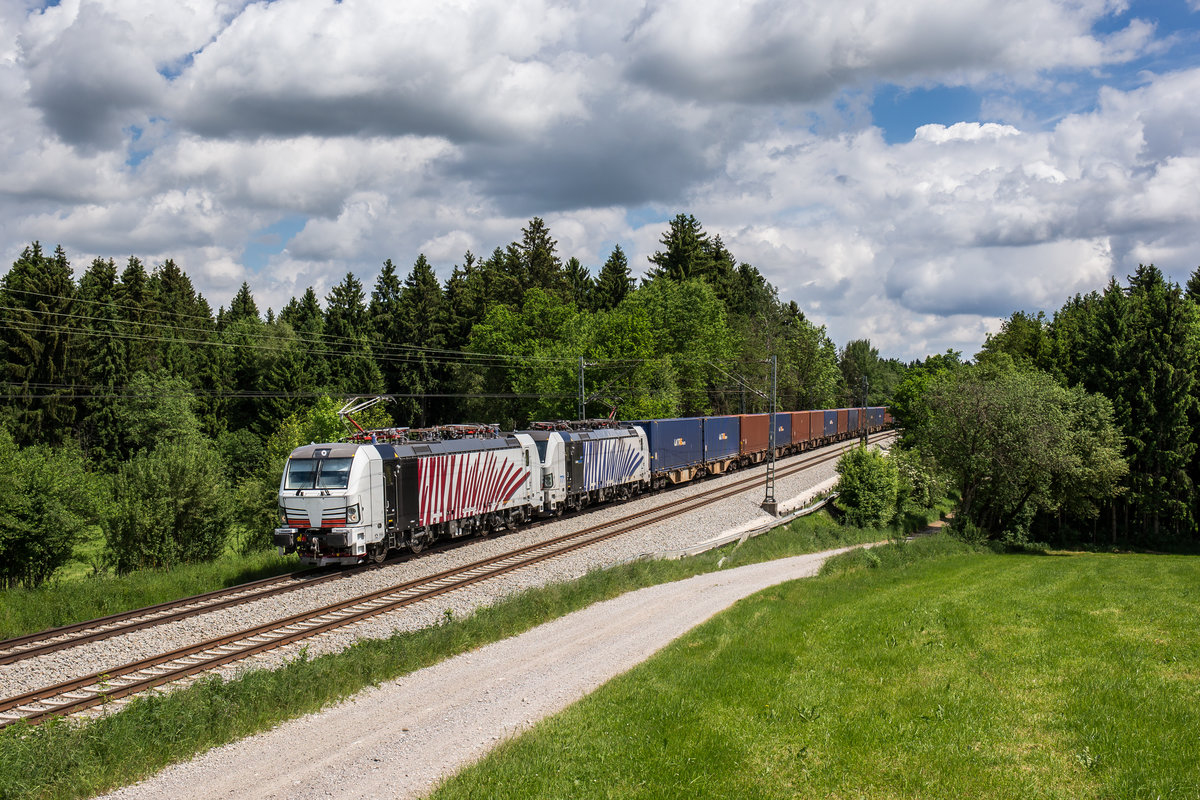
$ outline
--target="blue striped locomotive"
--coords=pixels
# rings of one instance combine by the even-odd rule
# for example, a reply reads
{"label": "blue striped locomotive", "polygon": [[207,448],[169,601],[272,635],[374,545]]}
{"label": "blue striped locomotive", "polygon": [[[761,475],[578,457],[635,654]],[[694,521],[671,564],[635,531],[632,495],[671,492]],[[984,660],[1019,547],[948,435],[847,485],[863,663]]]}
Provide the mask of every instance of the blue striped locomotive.
{"label": "blue striped locomotive", "polygon": [[533,438],[542,463],[543,513],[555,514],[614,499],[625,499],[639,493],[650,485],[646,434],[639,428],[629,424],[612,423],[602,421],[580,422],[534,423],[530,430],[521,432]]}

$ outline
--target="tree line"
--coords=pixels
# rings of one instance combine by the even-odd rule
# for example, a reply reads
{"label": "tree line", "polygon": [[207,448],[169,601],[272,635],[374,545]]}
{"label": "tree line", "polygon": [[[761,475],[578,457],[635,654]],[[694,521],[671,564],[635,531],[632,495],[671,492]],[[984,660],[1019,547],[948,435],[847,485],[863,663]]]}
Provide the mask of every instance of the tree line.
{"label": "tree line", "polygon": [[[10,512],[0,523],[0,585],[40,582],[54,573],[88,525],[102,523],[107,543],[105,567],[122,571],[212,557],[224,551],[232,535],[245,549],[266,546],[275,516],[274,490],[287,452],[303,440],[341,437],[335,399],[368,394],[394,395],[384,414],[372,409],[374,424],[420,426],[467,421],[495,422],[508,429],[536,420],[576,417],[581,366],[588,415],[641,418],[767,410],[771,356],[778,356],[779,407],[797,409],[861,404],[861,376],[871,374],[869,402],[883,402],[902,376],[905,365],[884,359],[864,340],[840,350],[793,302],[785,303],[756,267],[739,260],[691,214],[672,219],[644,279],[637,282],[622,247],[616,246],[595,275],[576,258],[564,258],[544,221],[534,216],[516,240],[482,258],[468,251],[443,282],[422,254],[404,274],[387,259],[370,290],[350,272],[322,298],[312,286],[277,310],[262,311],[248,283],[216,311],[171,258],[150,268],[134,255],[121,265],[98,257],[77,276],[61,246],[48,254],[36,241],[24,250],[0,282],[0,471]],[[31,541],[58,540],[53,556],[32,554]],[[17,506],[36,496],[47,498],[41,510]]]}
{"label": "tree line", "polygon": [[1125,541],[1153,545],[1196,542],[1200,533],[1200,267],[1183,287],[1167,280],[1157,267],[1141,264],[1124,286],[1114,278],[1103,290],[1074,296],[1051,316],[1015,311],[986,342],[973,365],[962,365],[956,353],[933,357],[913,366],[895,393],[895,414],[906,428],[908,441],[934,458],[956,487],[962,521],[984,535],[1049,540],[1079,536],[1101,542]]}

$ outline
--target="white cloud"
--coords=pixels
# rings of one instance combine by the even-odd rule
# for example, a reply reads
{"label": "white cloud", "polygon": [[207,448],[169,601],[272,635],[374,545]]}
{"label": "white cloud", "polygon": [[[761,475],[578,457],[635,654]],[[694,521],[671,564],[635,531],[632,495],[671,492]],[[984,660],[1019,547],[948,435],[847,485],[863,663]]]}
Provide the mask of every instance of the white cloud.
{"label": "white cloud", "polygon": [[[1200,70],[1131,77],[1097,92],[1092,82],[1129,60],[1165,47],[1151,25],[1134,18],[1113,34],[1094,33],[1095,23],[1126,10],[1119,2],[1036,0],[842,4],[688,2],[450,2],[425,7],[372,0],[281,0],[271,3],[66,0],[40,12],[0,1],[0,252],[11,257],[32,238],[65,245],[78,265],[94,255],[176,259],[218,306],[248,279],[261,305],[278,307],[311,284],[323,295],[350,270],[369,284],[389,256],[403,273],[423,251],[445,277],[467,248],[482,256],[514,239],[533,214],[545,218],[561,252],[597,269],[618,241],[639,274],[675,212],[693,213],[740,258],[757,266],[840,342],[866,334],[887,352],[911,356],[953,345],[972,354],[998,316],[1019,307],[1052,307],[1143,260],[1191,265],[1197,260],[1200,163]],[[869,88],[880,80],[905,85],[1002,87],[984,98],[982,118],[919,126],[910,141],[892,145],[869,122]],[[286,219],[304,224],[257,273],[242,263],[244,247],[265,228]],[[1057,113],[1049,130],[1018,88],[1043,98],[1087,97],[1086,111]]]}
{"label": "white cloud", "polygon": [[1126,29],[1105,38],[1091,33],[1094,22],[1116,10],[1107,2],[1056,3],[1039,0],[960,0],[954,3],[863,0],[848,5],[781,1],[733,4],[719,0],[671,0],[653,5],[631,34],[631,75],[662,90],[691,98],[740,102],[814,101],[848,85],[876,80],[915,84],[935,77],[942,82],[973,83],[1003,72],[1007,80],[1033,81],[1043,69],[1096,67],[1130,60],[1153,39],[1153,27],[1135,19]]}

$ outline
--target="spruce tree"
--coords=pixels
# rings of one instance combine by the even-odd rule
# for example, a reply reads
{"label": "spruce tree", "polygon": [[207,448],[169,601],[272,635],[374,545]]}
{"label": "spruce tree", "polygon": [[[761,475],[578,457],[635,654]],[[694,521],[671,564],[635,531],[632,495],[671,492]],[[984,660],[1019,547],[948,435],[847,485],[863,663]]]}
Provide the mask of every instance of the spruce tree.
{"label": "spruce tree", "polygon": [[281,311],[279,317],[280,321],[290,325],[301,348],[301,366],[308,387],[312,390],[322,390],[330,388],[330,378],[326,351],[328,346],[324,339],[325,318],[319,300],[314,289],[310,285],[299,300],[293,298]]}
{"label": "spruce tree", "polygon": [[526,228],[522,229],[523,238],[520,244],[516,246],[519,254],[524,290],[539,288],[550,294],[566,297],[569,289],[561,261],[556,252],[557,242],[550,237],[549,229],[541,218],[533,217]]}
{"label": "spruce tree", "polygon": [[76,291],[71,268],[61,247],[48,257],[36,241],[24,250],[0,283],[0,314],[5,324],[0,327],[0,369],[4,382],[3,390],[14,418],[14,438],[21,444],[61,442],[69,438],[77,409],[73,401],[72,351],[78,331],[75,297]]}
{"label": "spruce tree", "polygon": [[374,340],[378,344],[375,349],[377,356],[383,356],[381,368],[385,389],[389,392],[398,391],[401,376],[407,365],[398,357],[399,348],[404,342],[400,297],[403,286],[391,259],[387,259],[372,291],[369,313]]}
{"label": "spruce tree", "polygon": [[1200,267],[1197,267],[1191,274],[1186,284],[1185,293],[1186,297],[1195,303],[1200,304]]}
{"label": "spruce tree", "polygon": [[603,266],[597,279],[593,306],[595,310],[603,311],[615,308],[622,302],[632,289],[635,282],[631,275],[627,257],[618,243]]}
{"label": "spruce tree", "polygon": [[198,297],[190,279],[172,259],[166,259],[150,276],[150,289],[156,305],[156,336],[161,339],[159,362],[169,372],[185,379],[196,389],[202,388],[201,365],[204,353],[194,342],[209,342],[215,340],[215,327],[211,319],[199,313]]}
{"label": "spruce tree", "polygon": [[420,254],[405,281],[399,300],[399,312],[402,328],[402,344],[407,348],[404,354],[406,363],[401,384],[405,393],[423,395],[407,405],[416,424],[424,426],[430,422],[431,413],[436,418],[444,404],[430,402],[425,395],[438,392],[447,373],[440,366],[444,361],[442,354],[433,351],[445,347],[445,303],[440,284],[424,255]]}
{"label": "spruce tree", "polygon": [[89,386],[90,397],[83,403],[82,414],[81,439],[85,448],[97,461],[111,467],[116,464],[120,452],[120,431],[116,415],[114,398],[129,382],[125,343],[119,335],[119,314],[115,303],[117,295],[117,272],[113,260],[96,258],[80,279],[79,294],[80,307],[88,317],[81,355],[84,383]]}
{"label": "spruce tree", "polygon": [[649,257],[649,261],[656,266],[649,271],[648,279],[667,278],[678,281],[694,278],[708,279],[713,271],[711,244],[707,234],[698,220],[692,215],[678,214],[671,222],[668,229],[660,240],[663,249]]}
{"label": "spruce tree", "polygon": [[462,265],[456,265],[445,287],[444,294],[447,309],[445,334],[447,348],[461,350],[469,340],[472,327],[484,319],[487,307],[487,290],[483,268],[472,252],[466,251]]}
{"label": "spruce tree", "polygon": [[571,257],[568,261],[565,268],[566,279],[569,289],[569,298],[580,311],[589,311],[593,305],[593,296],[595,289],[595,283],[588,269],[575,257]]}
{"label": "spruce tree", "polygon": [[1131,467],[1131,500],[1154,541],[1194,529],[1195,489],[1187,473],[1195,455],[1191,424],[1194,412],[1197,363],[1200,358],[1196,339],[1197,307],[1185,299],[1179,285],[1166,282],[1161,272],[1152,265],[1141,265],[1130,279],[1129,380]]}
{"label": "spruce tree", "polygon": [[351,273],[347,273],[343,281],[334,287],[326,298],[325,337],[330,349],[329,366],[332,387],[341,392],[349,394],[371,394],[380,392],[383,387],[383,376],[372,354],[370,343],[371,336],[370,321],[362,283]]}
{"label": "spruce tree", "polygon": [[243,283],[231,302],[229,308],[224,317],[225,323],[230,324],[245,319],[251,319],[261,323],[257,305],[253,297],[247,282]]}

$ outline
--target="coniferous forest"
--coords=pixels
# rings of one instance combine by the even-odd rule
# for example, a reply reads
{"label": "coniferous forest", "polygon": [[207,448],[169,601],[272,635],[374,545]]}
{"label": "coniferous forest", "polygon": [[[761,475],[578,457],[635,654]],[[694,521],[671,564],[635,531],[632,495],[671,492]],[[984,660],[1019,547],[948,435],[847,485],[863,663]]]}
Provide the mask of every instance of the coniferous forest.
{"label": "coniferous forest", "polygon": [[[359,421],[377,427],[489,421],[509,430],[535,420],[578,417],[581,368],[588,417],[646,418],[767,411],[772,356],[777,357],[779,408],[800,409],[863,404],[888,404],[913,431],[940,412],[929,404],[939,380],[980,370],[985,384],[996,375],[1034,375],[1109,404],[1114,435],[1097,439],[1067,420],[1060,443],[1078,470],[1096,471],[1094,497],[1056,503],[1055,481],[1077,474],[1052,464],[1034,489],[1016,490],[1013,511],[981,513],[977,521],[998,536],[1015,527],[1032,536],[1067,527],[1075,536],[1113,538],[1138,542],[1196,539],[1200,276],[1185,291],[1146,266],[1122,285],[1070,300],[1052,319],[1017,312],[969,366],[954,351],[908,364],[882,357],[865,339],[838,346],[792,302],[783,302],[755,266],[741,262],[691,215],[673,218],[641,282],[618,245],[597,269],[562,255],[543,220],[533,217],[516,240],[485,255],[466,253],[443,283],[422,254],[406,268],[387,259],[372,287],[350,274],[322,296],[311,287],[278,309],[261,307],[250,284],[217,303],[198,294],[184,269],[171,260],[149,266],[135,256],[74,266],[62,248],[27,247],[0,282],[0,364],[3,388],[0,437],[0,586],[38,585],[73,559],[81,540],[102,537],[104,546],[88,557],[92,571],[123,573],[267,548],[276,522],[276,491],[283,462],[294,445],[344,436],[337,410],[348,397],[387,394],[391,400],[364,413]],[[1080,451],[1090,447],[1128,465],[1101,469]]]}

